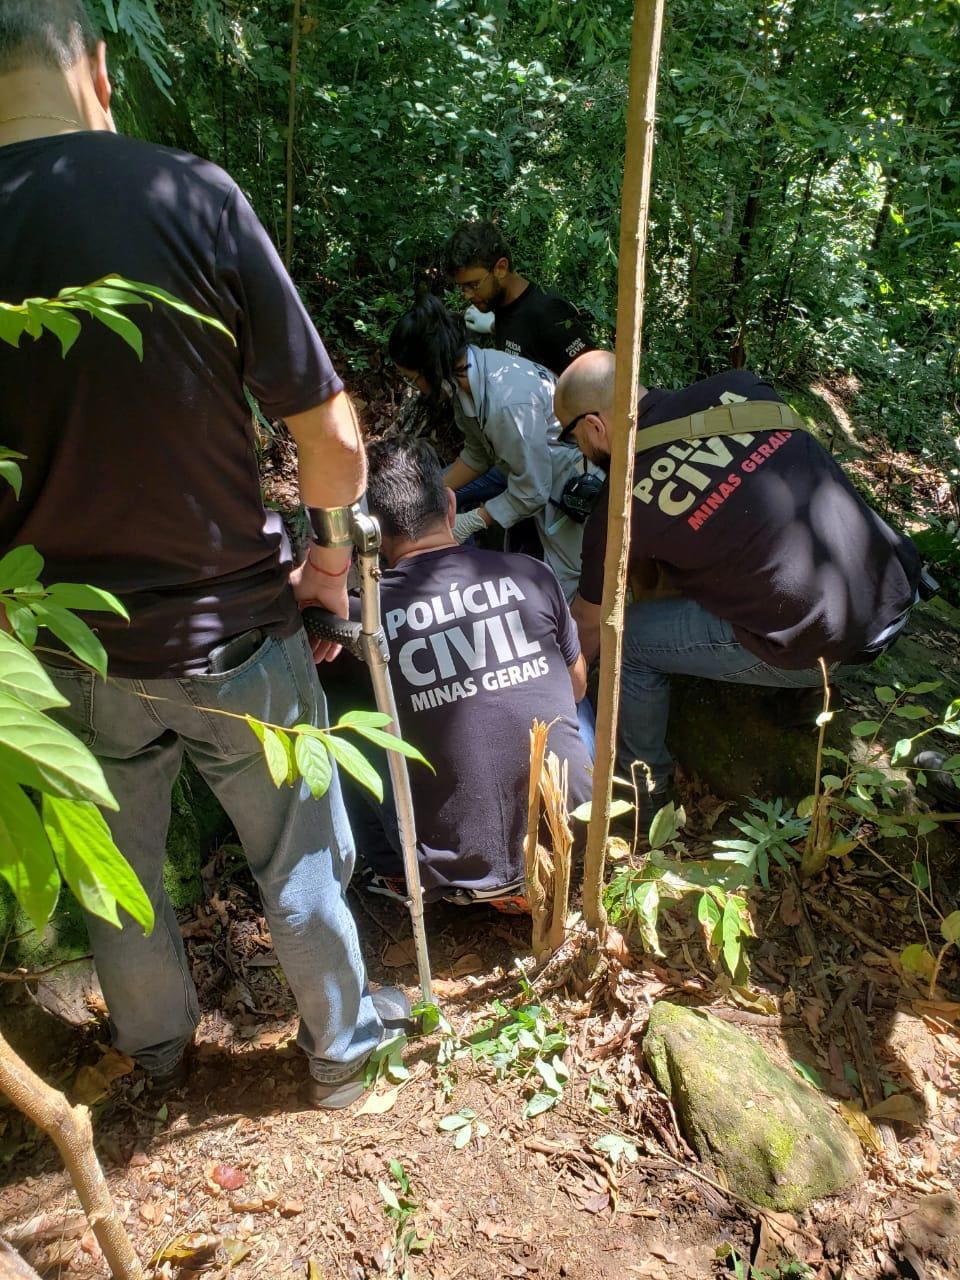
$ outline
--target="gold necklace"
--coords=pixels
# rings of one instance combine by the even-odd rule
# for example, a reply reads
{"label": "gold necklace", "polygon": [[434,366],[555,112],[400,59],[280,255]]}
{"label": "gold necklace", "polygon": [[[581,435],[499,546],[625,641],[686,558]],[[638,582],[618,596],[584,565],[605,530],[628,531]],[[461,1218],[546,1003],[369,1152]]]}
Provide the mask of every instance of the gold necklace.
{"label": "gold necklace", "polygon": [[26,120],[44,120],[60,122],[72,125],[82,130],[83,126],[81,122],[75,119],[53,114],[26,114],[3,118],[0,118],[0,125]]}

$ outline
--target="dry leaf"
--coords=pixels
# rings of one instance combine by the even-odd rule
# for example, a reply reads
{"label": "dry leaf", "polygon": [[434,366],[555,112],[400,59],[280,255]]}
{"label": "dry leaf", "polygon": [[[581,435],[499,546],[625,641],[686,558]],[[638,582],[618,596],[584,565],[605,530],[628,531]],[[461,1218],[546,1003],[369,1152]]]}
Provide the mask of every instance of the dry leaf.
{"label": "dry leaf", "polygon": [[307,1276],[307,1280],[324,1280],[323,1273],[320,1265],[316,1258],[312,1257],[308,1260]]}
{"label": "dry leaf", "polygon": [[195,1271],[212,1260],[221,1243],[221,1236],[205,1233],[185,1233],[176,1237],[156,1252],[150,1260],[149,1266],[155,1267],[165,1262],[171,1262],[182,1268],[188,1267]]}
{"label": "dry leaf", "polygon": [[384,1093],[370,1093],[362,1105],[357,1111],[357,1115],[375,1115],[384,1114],[393,1108],[398,1098],[399,1087],[389,1088]]}
{"label": "dry leaf", "polygon": [[290,1199],[280,1203],[279,1210],[282,1217],[290,1217],[298,1215],[304,1211],[304,1205],[302,1201],[295,1199]]}
{"label": "dry leaf", "polygon": [[269,1207],[263,1199],[257,1198],[249,1199],[235,1198],[231,1198],[229,1202],[231,1209],[236,1213],[255,1213],[262,1212]]}
{"label": "dry leaf", "polygon": [[222,1242],[222,1247],[231,1267],[236,1266],[252,1252],[254,1245],[252,1241],[241,1240],[234,1237],[225,1237]]}
{"label": "dry leaf", "polygon": [[470,974],[482,972],[485,966],[482,957],[476,953],[469,953],[458,958],[444,976],[451,979],[455,979]]}
{"label": "dry leaf", "polygon": [[918,1013],[924,1016],[942,1019],[950,1023],[960,1022],[960,1003],[946,1000],[914,1000],[912,1004],[913,1009]]}
{"label": "dry leaf", "polygon": [[381,959],[385,967],[392,968],[402,968],[416,963],[416,951],[414,939],[410,938],[397,943],[393,943],[387,946],[382,954]]}
{"label": "dry leaf", "polygon": [[918,1127],[922,1122],[919,1106],[915,1098],[903,1093],[895,1093],[869,1109],[867,1114],[871,1119],[903,1122]]}
{"label": "dry leaf", "polygon": [[840,1112],[843,1118],[865,1148],[879,1154],[885,1150],[883,1140],[879,1132],[867,1115],[857,1106],[851,1103],[840,1102]]}
{"label": "dry leaf", "polygon": [[135,1067],[135,1060],[111,1048],[95,1065],[82,1067],[78,1072],[71,1091],[71,1099],[75,1104],[94,1105],[108,1096],[112,1082],[132,1072]]}

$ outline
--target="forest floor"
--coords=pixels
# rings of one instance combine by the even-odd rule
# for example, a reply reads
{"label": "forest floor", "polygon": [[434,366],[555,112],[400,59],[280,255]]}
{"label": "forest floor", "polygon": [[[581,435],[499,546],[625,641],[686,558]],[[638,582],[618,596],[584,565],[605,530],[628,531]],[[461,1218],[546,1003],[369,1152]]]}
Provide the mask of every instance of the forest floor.
{"label": "forest floor", "polygon": [[[405,1077],[383,1076],[364,1101],[337,1115],[304,1107],[305,1061],[295,1047],[296,1017],[250,878],[234,845],[222,845],[204,867],[205,900],[183,916],[184,933],[203,1011],[193,1073],[185,1090],[157,1100],[129,1061],[107,1049],[102,1004],[88,995],[89,1023],[69,1031],[38,1012],[28,1051],[47,1077],[93,1107],[97,1150],[138,1251],[163,1276],[282,1280],[530,1278],[534,1280],[700,1280],[724,1275],[859,1280],[891,1275],[936,1280],[960,1274],[960,953],[947,952],[935,992],[900,965],[899,951],[922,937],[916,897],[897,875],[858,850],[803,885],[778,874],[749,897],[758,940],[750,944],[752,998],[731,990],[709,959],[697,921],[681,906],[662,915],[663,958],[651,959],[632,934],[613,934],[592,977],[576,963],[536,975],[531,968],[529,921],[483,908],[430,907],[427,920],[436,993],[452,1031],[409,1042]],[[882,1121],[853,1120],[865,1149],[866,1173],[860,1184],[797,1215],[770,1213],[733,1195],[718,1172],[696,1159],[644,1065],[641,1046],[649,1005],[660,998],[701,1006],[758,1037],[781,1065],[797,1064],[839,1102],[871,1101],[868,1078],[897,1100]],[[10,1109],[0,1106],[0,1229],[44,1275],[71,1280],[108,1274],[53,1148]],[[537,1089],[529,1066],[512,1067],[499,1079],[488,1058],[469,1052],[535,1005],[534,1038],[553,1037],[570,1076],[555,1107],[527,1119],[523,1109]],[[417,997],[409,921],[401,905],[350,889],[373,984],[394,983]],[[687,777],[682,788],[689,821],[683,838],[691,855],[706,856],[730,806]],[[948,826],[931,856],[932,888],[945,914],[960,900],[960,833]],[[918,471],[916,461],[865,448],[858,463],[875,480],[881,466],[898,467],[936,503],[943,477]],[[279,443],[273,497],[289,493],[289,455]],[[854,992],[863,1034],[852,1036],[842,1009]],[[826,387],[843,409],[843,387]]]}

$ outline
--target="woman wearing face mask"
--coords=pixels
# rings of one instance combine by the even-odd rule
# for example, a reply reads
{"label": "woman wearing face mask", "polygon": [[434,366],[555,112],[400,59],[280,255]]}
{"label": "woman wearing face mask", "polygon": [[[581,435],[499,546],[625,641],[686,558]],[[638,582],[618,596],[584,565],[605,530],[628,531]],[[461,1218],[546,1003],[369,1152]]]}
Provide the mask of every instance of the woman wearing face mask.
{"label": "woman wearing face mask", "polygon": [[459,456],[444,473],[447,485],[456,491],[496,466],[507,476],[506,490],[456,519],[453,532],[460,543],[493,523],[507,529],[526,517],[533,517],[544,549],[544,558],[558,578],[568,600],[574,595],[579,577],[583,524],[567,516],[562,507],[564,487],[580,473],[584,464],[578,453],[556,443],[560,426],[553,413],[554,374],[523,358],[469,344],[463,316],[450,312],[436,297],[427,294],[397,322],[389,341],[389,355],[407,381],[432,399],[450,398],[464,444]]}

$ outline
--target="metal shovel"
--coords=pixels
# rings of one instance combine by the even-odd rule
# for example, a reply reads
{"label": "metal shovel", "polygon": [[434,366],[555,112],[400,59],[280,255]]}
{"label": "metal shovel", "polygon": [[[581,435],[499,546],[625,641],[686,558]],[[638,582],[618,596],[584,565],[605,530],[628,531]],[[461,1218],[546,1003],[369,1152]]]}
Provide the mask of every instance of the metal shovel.
{"label": "metal shovel", "polygon": [[[311,640],[323,639],[336,642],[367,665],[371,677],[377,710],[390,717],[389,731],[399,733],[397,709],[388,665],[389,650],[381,619],[379,584],[381,573],[379,562],[380,530],[376,519],[354,507],[353,512],[353,538],[358,554],[361,613],[360,622],[345,620],[317,606],[306,607],[302,613],[303,624]],[[414,813],[406,759],[397,751],[387,751],[387,759],[396,807],[407,894],[405,902],[411,917],[419,980],[423,1003],[433,1003],[431,975],[424,918],[422,888],[418,863]]]}

